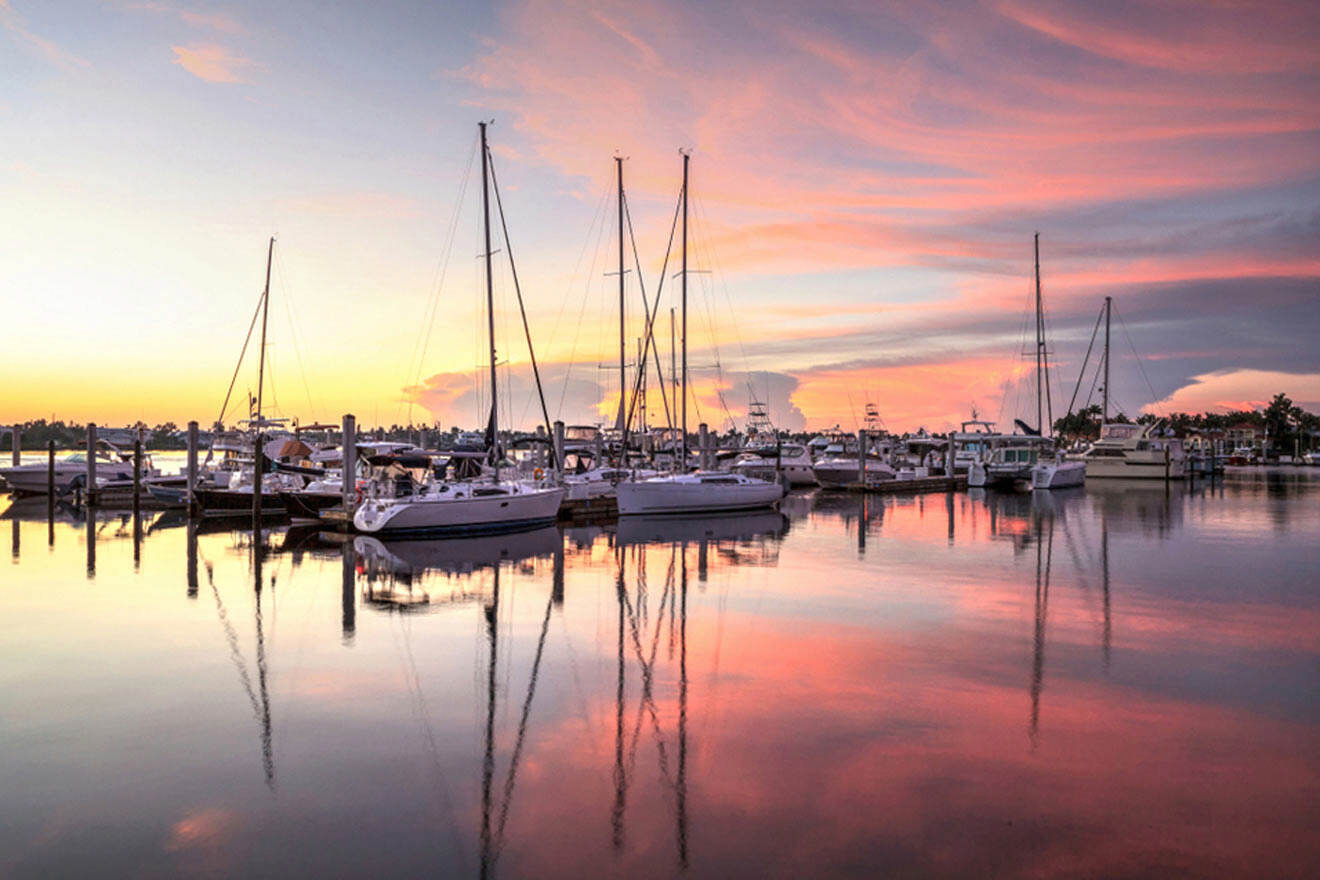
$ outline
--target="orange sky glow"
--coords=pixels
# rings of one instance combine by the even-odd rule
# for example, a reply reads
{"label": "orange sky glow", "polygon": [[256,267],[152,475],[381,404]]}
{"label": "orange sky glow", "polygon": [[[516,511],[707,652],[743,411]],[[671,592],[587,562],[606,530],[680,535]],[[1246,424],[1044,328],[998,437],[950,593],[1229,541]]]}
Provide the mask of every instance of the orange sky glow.
{"label": "orange sky glow", "polygon": [[[109,2],[81,11],[77,27],[53,4],[2,0],[0,54],[12,74],[0,88],[6,154],[0,161],[0,278],[7,334],[0,356],[0,422],[49,417],[119,423],[215,419],[263,283],[265,240],[278,237],[268,348],[273,411],[311,422],[352,412],[367,423],[479,424],[484,349],[475,122],[488,118],[510,236],[496,260],[513,250],[539,360],[548,366],[550,415],[572,423],[607,419],[617,405],[617,252],[613,156],[621,154],[645,293],[655,297],[679,188],[679,147],[692,151],[691,265],[690,329],[695,408],[716,428],[742,423],[750,397],[765,398],[777,425],[800,430],[854,425],[866,402],[876,403],[891,430],[946,430],[977,411],[1004,424],[1035,409],[1021,352],[1032,286],[1032,233],[1039,232],[1057,411],[1067,406],[1101,301],[1112,295],[1123,319],[1114,343],[1114,397],[1128,413],[1246,406],[1285,390],[1303,405],[1320,406],[1320,267],[1313,236],[1320,188],[1319,14],[1307,3],[1048,3],[1026,0],[960,4],[741,4],[518,0],[486,7],[386,4],[381,15],[332,3],[312,20],[255,3]],[[497,276],[497,343],[509,392],[504,424],[533,426],[527,355],[506,262]],[[669,309],[678,305],[673,255],[656,329],[662,368],[669,367]],[[628,241],[629,362],[644,328],[638,279]],[[239,373],[237,399],[256,389],[255,357]]]}

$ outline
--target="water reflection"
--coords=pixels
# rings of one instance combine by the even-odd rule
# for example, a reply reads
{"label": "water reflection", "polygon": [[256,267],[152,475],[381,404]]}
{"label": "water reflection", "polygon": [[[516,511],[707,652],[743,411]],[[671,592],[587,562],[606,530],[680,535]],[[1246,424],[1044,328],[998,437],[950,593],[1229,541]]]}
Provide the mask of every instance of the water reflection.
{"label": "water reflection", "polygon": [[[231,873],[432,873],[488,876],[1115,875],[1139,864],[1159,873],[1292,875],[1320,860],[1313,834],[1320,602],[1308,582],[1320,560],[1313,533],[1320,497],[1304,480],[1262,478],[1178,487],[1097,485],[1075,493],[937,493],[915,498],[794,492],[785,515],[645,520],[455,541],[324,540],[320,534],[270,526],[255,534],[144,513],[138,526],[114,513],[10,509],[15,582],[41,588],[0,590],[0,613],[13,622],[0,736],[11,760],[1,765],[0,845],[15,875],[71,876],[90,863],[120,874],[202,874],[215,858]],[[98,588],[68,581],[82,564],[81,538]],[[183,831],[212,816],[206,845]],[[31,552],[53,530],[53,552]]]}

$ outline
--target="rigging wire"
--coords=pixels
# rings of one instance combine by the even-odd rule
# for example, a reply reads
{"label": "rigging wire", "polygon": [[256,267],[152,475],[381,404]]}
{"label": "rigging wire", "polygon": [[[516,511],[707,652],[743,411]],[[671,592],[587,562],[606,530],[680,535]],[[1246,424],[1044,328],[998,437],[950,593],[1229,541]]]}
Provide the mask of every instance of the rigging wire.
{"label": "rigging wire", "polygon": [[[408,362],[408,370],[404,378],[404,385],[416,387],[420,381],[431,336],[449,266],[462,208],[471,176],[472,165],[478,150],[478,136],[474,136],[466,168],[461,179],[459,191],[447,230],[443,254],[433,275],[432,292],[423,315],[423,319]],[[413,394],[408,401],[407,421],[412,422]],[[403,409],[402,404],[396,411],[396,419]]]}
{"label": "rigging wire", "polygon": [[[646,294],[639,255],[631,218],[630,206],[625,194],[624,203],[625,217],[632,248],[642,302],[643,312],[648,318],[647,325],[648,331],[640,355],[633,399],[630,403],[627,419],[630,425],[633,415],[633,410],[643,382],[648,352],[654,354],[658,388],[664,409],[667,426],[672,430],[673,422],[668,394],[666,392],[662,364],[653,334],[649,332],[654,312],[651,308]],[[656,299],[657,310],[663,284],[664,268],[662,268]],[[671,227],[671,243],[673,234]]]}
{"label": "rigging wire", "polygon": [[1144,368],[1143,362],[1136,349],[1126,324],[1121,314],[1117,310],[1115,305],[1113,309],[1118,316],[1120,324],[1128,341],[1143,378],[1151,394],[1152,403],[1160,399],[1153,387]]}
{"label": "rigging wire", "polygon": [[[1071,414],[1077,398],[1077,395],[1084,377],[1104,313],[1104,307],[1102,306],[1096,320],[1084,360],[1079,370],[1078,378],[1066,414]],[[1089,406],[1089,394],[1087,406]]]}
{"label": "rigging wire", "polygon": [[[656,352],[657,371],[661,378],[662,394],[664,385],[659,356],[654,337],[654,323],[659,310],[664,286],[667,276],[667,267],[671,256],[683,199],[682,188],[676,201],[669,239],[661,269],[653,306],[648,309],[645,338],[647,342],[643,347],[643,370],[648,349]],[[640,393],[640,377],[635,383],[628,417],[630,421]],[[671,396],[675,411],[679,408],[676,389]],[[675,426],[671,415],[668,426],[671,433]],[[671,376],[671,381],[677,382],[677,376]],[[634,240],[634,252],[636,253]]]}
{"label": "rigging wire", "polygon": [[[264,291],[258,298],[257,304],[232,377],[222,405],[221,411],[216,423],[223,429],[223,422],[227,412],[233,389],[239,374],[257,319],[260,315],[263,300],[266,295]],[[207,461],[211,459],[213,450],[208,450]]]}
{"label": "rigging wire", "polygon": [[[590,294],[590,286],[595,275],[597,260],[600,254],[601,240],[604,235],[605,224],[602,219],[590,265],[586,277],[581,306],[565,373],[558,409],[558,413],[562,415],[564,403],[574,367],[574,361],[588,298]],[[598,217],[603,218],[608,191],[603,191],[601,199],[601,204],[598,210]],[[581,263],[581,258],[585,256],[586,248],[585,243],[583,252],[579,259],[579,268]],[[587,235],[590,242],[590,228]],[[573,275],[576,277],[577,267]]]}
{"label": "rigging wire", "polygon": [[312,398],[305,368],[293,313],[292,299],[289,294],[282,270],[282,257],[276,254],[275,261],[276,276],[280,286],[291,337],[307,401],[309,412],[313,414],[313,422],[318,420],[314,417],[317,409],[312,402]]}
{"label": "rigging wire", "polygon": [[500,223],[513,284],[517,299],[531,362],[537,392],[540,402],[548,437],[553,437],[553,428],[545,401],[544,393],[525,308],[508,233],[493,157],[488,149],[491,177]]}
{"label": "rigging wire", "polygon": [[[726,273],[716,259],[715,250],[710,239],[710,225],[703,201],[698,198],[696,206],[700,226],[698,245],[703,251],[706,263],[710,266],[724,294],[736,341],[740,352],[749,393],[749,409],[750,399],[754,395],[752,390],[750,364],[737,316],[728,287]],[[720,400],[731,423],[733,419],[724,397],[721,391]],[[767,409],[769,395],[767,389]],[[712,280],[712,288],[716,284]]]}

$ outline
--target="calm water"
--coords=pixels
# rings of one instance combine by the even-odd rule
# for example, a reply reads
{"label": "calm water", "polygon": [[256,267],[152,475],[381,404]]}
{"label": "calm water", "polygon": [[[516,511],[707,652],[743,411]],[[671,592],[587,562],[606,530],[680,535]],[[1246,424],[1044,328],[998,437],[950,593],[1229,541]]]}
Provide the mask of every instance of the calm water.
{"label": "calm water", "polygon": [[352,552],[277,528],[255,565],[250,533],[194,533],[168,516],[147,514],[136,542],[132,520],[103,514],[87,524],[63,509],[48,527],[44,500],[9,508],[0,535],[11,544],[0,590],[0,874],[15,876],[307,875],[664,876],[1317,876],[1320,859],[1320,473],[1240,471],[1212,489],[1098,484],[1070,493],[871,498],[793,495],[779,514],[713,520],[644,522],[457,542],[358,543]]}

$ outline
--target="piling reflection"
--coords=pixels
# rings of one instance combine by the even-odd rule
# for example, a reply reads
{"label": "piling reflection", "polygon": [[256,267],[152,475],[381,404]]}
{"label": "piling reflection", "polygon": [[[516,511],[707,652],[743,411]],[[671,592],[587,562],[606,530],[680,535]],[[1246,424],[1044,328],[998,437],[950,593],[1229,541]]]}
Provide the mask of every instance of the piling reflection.
{"label": "piling reflection", "polygon": [[96,546],[97,534],[96,521],[93,511],[85,508],[84,512],[86,529],[86,575],[89,580],[95,579],[96,570]]}
{"label": "piling reflection", "polygon": [[[275,780],[271,712],[262,605],[263,591],[263,568],[264,546],[262,531],[257,527],[252,533],[252,559],[254,602],[254,625],[256,641],[255,650],[259,698],[258,719],[260,734],[263,771],[267,786],[274,789]],[[270,588],[273,595],[275,583],[272,577]]]}

